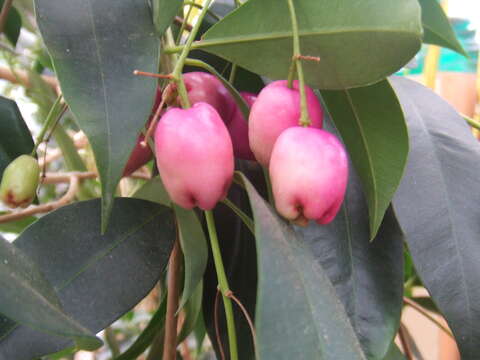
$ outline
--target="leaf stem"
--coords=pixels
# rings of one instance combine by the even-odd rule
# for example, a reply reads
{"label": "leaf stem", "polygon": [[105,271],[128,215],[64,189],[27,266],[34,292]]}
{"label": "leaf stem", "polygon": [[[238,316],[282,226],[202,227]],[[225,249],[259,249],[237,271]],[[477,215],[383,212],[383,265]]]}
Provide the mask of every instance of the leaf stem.
{"label": "leaf stem", "polygon": [[422,306],[411,299],[410,299],[406,297],[405,296],[403,300],[405,305],[407,305],[411,307],[424,316],[437,326],[443,331],[450,337],[454,340],[454,337],[450,331],[437,320],[432,316],[429,314],[427,310],[422,307]]}
{"label": "leaf stem", "polygon": [[238,360],[238,354],[236,332],[234,320],[232,304],[231,300],[228,296],[231,292],[228,283],[222,259],[213,215],[212,211],[205,211],[205,215],[211,244],[215,267],[219,283],[219,287],[222,294],[224,305],[227,324],[227,328],[229,341],[230,357],[231,360]]}
{"label": "leaf stem", "polygon": [[114,358],[119,356],[120,355],[120,351],[118,342],[115,336],[115,334],[112,328],[113,327],[108,326],[105,330],[105,339],[108,346],[111,352],[112,357]]}
{"label": "leaf stem", "polygon": [[62,110],[63,106],[61,103],[63,96],[59,95],[52,106],[49,112],[41,130],[36,139],[36,141],[33,149],[30,155],[34,156],[37,150],[39,145],[44,141],[45,136],[47,132],[50,128],[56,121],[59,115],[60,114],[64,114]]}
{"label": "leaf stem", "polygon": [[[300,40],[299,34],[298,23],[295,8],[292,0],[287,0],[290,12],[292,26],[293,38],[293,49],[292,66],[290,69],[290,73],[294,73],[292,70],[296,68],[298,74],[299,84],[301,99],[301,115],[299,123],[300,126],[310,126],[311,122],[308,113],[303,68],[301,61]],[[293,85],[293,75],[289,74],[288,85],[291,88]]]}
{"label": "leaf stem", "polygon": [[200,28],[202,22],[204,18],[208,11],[209,6],[215,0],[206,0],[194,26],[193,27],[180,55],[178,59],[172,74],[174,80],[177,85],[178,92],[181,99],[182,105],[185,109],[190,107],[190,103],[184,81],[182,75],[184,65],[193,42]]}
{"label": "leaf stem", "polygon": [[227,198],[225,198],[222,202],[230,208],[244,223],[252,233],[253,235],[254,233],[254,225],[253,220],[231,201]]}
{"label": "leaf stem", "polygon": [[187,2],[184,4],[185,6],[189,5],[189,8],[187,12],[186,16],[185,16],[178,34],[177,36],[176,43],[180,44],[181,39],[184,31],[185,31],[188,21],[191,15],[193,9],[195,5],[199,5],[193,2]]}
{"label": "leaf stem", "polygon": [[480,130],[480,122],[477,121],[467,116],[462,114],[462,116],[467,123],[472,127],[478,130]]}

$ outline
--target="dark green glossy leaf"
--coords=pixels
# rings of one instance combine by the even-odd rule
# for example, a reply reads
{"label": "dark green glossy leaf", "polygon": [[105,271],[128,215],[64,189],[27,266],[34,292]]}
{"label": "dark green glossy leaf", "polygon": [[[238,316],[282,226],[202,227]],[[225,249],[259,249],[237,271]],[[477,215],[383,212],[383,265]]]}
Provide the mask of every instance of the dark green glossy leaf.
{"label": "dark green glossy leaf", "polygon": [[0,283],[2,290],[0,294],[0,312],[9,319],[15,321],[42,332],[49,333],[74,339],[79,347],[91,350],[95,349],[102,345],[102,341],[89,331],[64,313],[61,304],[53,287],[44,276],[38,266],[19,249],[0,237]]}
{"label": "dark green glossy leaf", "polygon": [[[95,333],[99,332],[133,307],[147,294],[158,280],[167,263],[175,237],[175,227],[172,211],[155,203],[134,199],[117,198],[112,212],[111,225],[105,235],[101,236],[100,217],[100,199],[76,203],[59,209],[43,217],[25,231],[14,244],[37,263],[57,292],[66,313],[90,330]],[[0,318],[0,360],[27,360],[46,354],[58,351],[72,344],[58,337],[49,336],[23,327],[13,328],[2,323]]]}
{"label": "dark green glossy leaf", "polygon": [[183,0],[152,0],[152,4],[153,20],[156,32],[160,38],[164,33],[173,20],[175,16],[180,10],[183,4]]}
{"label": "dark green glossy leaf", "polygon": [[[19,234],[18,233],[22,232],[25,228],[37,220],[35,217],[25,217],[27,218],[18,219],[20,220],[4,223],[0,223],[0,232],[15,233]],[[1,215],[5,214],[5,212],[0,212],[0,216]]]}
{"label": "dark green glossy leaf", "polygon": [[184,271],[185,275],[184,286],[181,299],[179,305],[179,309],[183,308],[187,302],[196,290],[201,282],[207,266],[208,256],[208,244],[201,224],[194,210],[186,210],[174,204],[174,210],[180,234],[179,236],[182,252],[184,256]]}
{"label": "dark green glossy leaf", "polygon": [[[400,2],[396,0],[364,0],[353,6],[350,0],[294,0],[299,26],[302,54],[321,57],[321,62],[304,62],[306,81],[312,86],[323,89],[341,89],[367,85],[377,82],[399,69],[409,61],[420,48],[422,35],[420,7],[416,0],[404,0]],[[289,71],[292,55],[292,29],[287,1],[267,0],[249,0],[237,10],[228,15],[209,30],[202,41],[193,46],[216,54],[251,71],[275,79],[285,79]]]}
{"label": "dark green glossy leaf", "polygon": [[403,236],[392,209],[388,209],[376,238],[370,243],[368,213],[366,203],[358,177],[351,168],[349,184],[343,206],[333,222],[325,227],[314,223],[304,228],[297,227],[296,230],[309,245],[312,253],[322,266],[336,290],[338,296],[342,302],[368,359],[383,360],[398,329],[403,302]]}
{"label": "dark green glossy leaf", "polygon": [[94,151],[102,185],[102,229],[105,230],[112,205],[116,188],[126,163],[136,142],[140,130],[150,115],[156,86],[155,81],[132,75],[135,69],[153,72],[157,70],[159,42],[155,35],[150,9],[146,0],[117,1],[101,0],[35,0],[35,5],[37,20],[42,36],[49,51],[66,101],[74,114],[79,126],[87,135]]}
{"label": "dark green glossy leaf", "polygon": [[[5,28],[4,31],[7,38],[12,45],[15,46],[19,37],[22,24],[22,20],[20,15],[16,8],[12,7],[9,11],[7,20],[5,24]],[[0,8],[3,7],[4,0],[0,0]]]}
{"label": "dark green glossy leaf", "polygon": [[22,154],[30,154],[33,149],[34,143],[30,132],[15,102],[4,97],[0,97],[0,178],[9,163]]}
{"label": "dark green glossy leaf", "polygon": [[408,133],[403,113],[398,100],[390,84],[386,80],[368,87],[339,91],[322,91],[322,96],[327,105],[328,110],[346,145],[350,156],[357,171],[362,181],[368,204],[370,219],[370,234],[371,240],[375,237],[387,208],[400,182],[407,160],[409,146],[408,139]]}
{"label": "dark green glossy leaf", "polygon": [[393,84],[402,104],[408,122],[411,145],[411,151],[405,175],[393,202],[400,224],[406,235],[406,239],[418,274],[438,307],[445,317],[456,338],[463,360],[478,359],[478,349],[480,345],[480,309],[477,305],[480,301],[480,288],[478,284],[478,275],[480,271],[480,243],[477,238],[480,231],[480,192],[476,191],[480,174],[480,144],[472,135],[465,121],[453,108],[427,88],[407,79],[395,78]]}
{"label": "dark green glossy leaf", "polygon": [[248,180],[243,178],[249,196],[254,216],[259,269],[257,305],[255,322],[256,326],[259,357],[264,360],[273,359],[279,360],[284,359],[326,359],[365,359],[359,343],[344,308],[335,294],[335,291],[326,274],[302,241],[288,224],[282,221],[260,196]]}
{"label": "dark green glossy leaf", "polygon": [[426,43],[433,44],[448,48],[457,52],[467,57],[467,53],[458,40],[450,23],[447,16],[443,10],[440,4],[437,0],[419,0],[422,10],[422,22],[424,30],[424,42]]}

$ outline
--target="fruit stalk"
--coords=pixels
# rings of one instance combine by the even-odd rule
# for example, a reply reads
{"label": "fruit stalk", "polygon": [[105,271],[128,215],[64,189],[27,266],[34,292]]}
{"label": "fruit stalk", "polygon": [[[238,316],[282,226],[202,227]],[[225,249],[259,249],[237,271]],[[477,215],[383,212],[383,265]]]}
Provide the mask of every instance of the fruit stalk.
{"label": "fruit stalk", "polygon": [[204,5],[198,17],[197,21],[193,27],[177,62],[174,70],[172,74],[175,82],[178,88],[178,92],[182,100],[182,105],[185,109],[190,107],[190,101],[189,101],[186,88],[182,78],[182,74],[184,65],[193,42],[200,28],[202,22],[204,18],[208,11],[209,7],[213,0],[207,0]]}
{"label": "fruit stalk", "polygon": [[291,18],[293,37],[293,48],[292,67],[291,67],[288,79],[288,85],[291,89],[293,85],[293,74],[295,69],[297,70],[299,83],[300,83],[301,107],[301,115],[299,123],[300,126],[310,126],[311,122],[308,114],[307,107],[307,101],[305,89],[305,83],[302,63],[301,62],[300,40],[299,36],[298,23],[294,5],[292,0],[287,0],[288,2]]}
{"label": "fruit stalk", "polygon": [[238,355],[236,331],[235,327],[232,304],[231,299],[227,296],[230,292],[229,286],[224,267],[221,255],[213,214],[211,211],[205,211],[205,215],[210,239],[211,243],[212,251],[220,289],[224,305],[227,324],[227,329],[229,341],[230,357],[231,360],[238,360]]}

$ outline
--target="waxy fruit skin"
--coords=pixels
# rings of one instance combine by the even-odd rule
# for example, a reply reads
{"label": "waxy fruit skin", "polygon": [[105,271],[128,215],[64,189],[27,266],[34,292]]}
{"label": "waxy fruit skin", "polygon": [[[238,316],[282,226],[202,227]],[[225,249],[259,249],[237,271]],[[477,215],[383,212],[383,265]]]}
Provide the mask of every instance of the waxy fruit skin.
{"label": "waxy fruit skin", "polygon": [[[233,112],[232,117],[227,127],[231,136],[232,141],[234,150],[235,157],[246,160],[250,160],[254,161],[255,157],[250,148],[249,140],[248,135],[248,121],[244,117],[239,107],[235,103],[235,107]],[[255,101],[258,95],[252,93],[246,92],[239,92],[245,100],[247,104],[251,107]]]}
{"label": "waxy fruit skin", "polygon": [[[149,145],[145,147],[141,145],[145,137],[142,132],[137,138],[137,142],[128,160],[123,172],[122,176],[128,176],[147,163],[153,159],[153,153]],[[147,123],[146,126],[147,130],[157,110],[160,105],[162,98],[162,93],[161,88],[157,88],[155,100],[152,110]]]}
{"label": "waxy fruit skin", "polygon": [[335,136],[321,129],[305,127],[293,127],[284,131],[278,138],[273,150],[269,169],[275,203],[278,212],[284,217],[294,222],[298,225],[307,225],[309,220],[314,220],[320,224],[328,224],[334,219],[344,199],[348,178],[348,160],[346,152],[343,146]]}
{"label": "waxy fruit skin", "polygon": [[[268,166],[272,150],[276,140],[281,133],[286,129],[290,127],[299,125],[301,110],[299,86],[298,81],[294,81],[292,89],[288,88],[287,80],[279,80],[268,85],[261,91],[251,109],[249,119],[249,135],[250,147],[258,162],[264,166]],[[305,85],[308,111],[311,122],[311,126],[315,128],[321,128],[323,124],[323,110],[321,105],[311,88]]]}
{"label": "waxy fruit skin", "polygon": [[30,205],[36,196],[36,192],[39,182],[40,168],[36,159],[28,155],[21,155],[11,162],[4,171],[0,185],[0,198],[4,204],[12,208],[20,207],[25,208]]}
{"label": "waxy fruit skin", "polygon": [[189,109],[172,108],[164,114],[157,126],[155,134],[155,144],[157,164],[163,183],[172,201],[186,209],[191,209],[196,206],[204,210],[212,210],[217,203],[225,197],[232,181],[234,169],[233,146],[227,128],[215,109],[207,103],[198,103]]}
{"label": "waxy fruit skin", "polygon": [[208,73],[200,72],[191,72],[183,74],[183,78],[191,105],[201,102],[207,103],[214,107],[224,122],[228,124],[231,118],[234,109],[236,105],[234,98],[217,77]]}

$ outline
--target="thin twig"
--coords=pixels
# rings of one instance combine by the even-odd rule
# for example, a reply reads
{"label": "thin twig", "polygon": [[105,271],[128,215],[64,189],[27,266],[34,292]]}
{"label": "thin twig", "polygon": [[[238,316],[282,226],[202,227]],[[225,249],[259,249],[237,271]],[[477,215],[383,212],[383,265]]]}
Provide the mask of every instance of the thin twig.
{"label": "thin twig", "polygon": [[4,223],[17,220],[26,217],[41,213],[45,213],[49,212],[66,205],[71,202],[74,198],[78,190],[79,182],[79,177],[74,175],[70,176],[70,183],[69,188],[65,195],[58,200],[45,204],[37,206],[30,207],[22,211],[9,213],[5,215],[0,216],[0,223]]}
{"label": "thin twig", "polygon": [[255,328],[252,320],[245,307],[238,298],[234,295],[232,291],[231,291],[224,295],[232,299],[238,305],[247,321],[250,328],[254,346],[254,351],[256,359],[259,359],[258,352],[257,340]]}
{"label": "thin twig", "polygon": [[12,6],[13,2],[13,0],[5,0],[2,9],[0,13],[0,33],[3,33],[5,28],[6,23],[8,18],[9,12]]}
{"label": "thin twig", "polygon": [[170,259],[168,273],[168,284],[167,305],[167,309],[165,321],[165,334],[164,343],[163,360],[176,360],[177,336],[177,317],[176,312],[178,308],[179,298],[180,276],[181,252],[178,238],[177,237]]}
{"label": "thin twig", "polygon": [[406,360],[414,360],[411,349],[408,343],[408,339],[406,337],[404,324],[400,324],[399,331],[398,330],[399,337],[401,342],[405,357],[408,359]]}
{"label": "thin twig", "polygon": [[221,360],[225,360],[226,359],[222,341],[221,338],[219,328],[218,309],[219,305],[220,291],[221,290],[217,289],[214,305],[214,322],[216,337],[217,343],[220,351],[221,359]]}
{"label": "thin twig", "polygon": [[443,325],[436,319],[428,313],[428,311],[419,304],[412,300],[406,297],[405,296],[403,300],[405,305],[407,305],[411,307],[423,315],[432,322],[436,325],[442,330],[449,336],[453,339],[454,339],[454,337],[452,333]]}
{"label": "thin twig", "polygon": [[112,357],[115,358],[120,355],[120,350],[119,345],[112,327],[109,326],[105,328],[105,339],[108,346],[111,352]]}
{"label": "thin twig", "polygon": [[176,16],[175,19],[175,23],[182,26],[182,24],[184,27],[186,30],[191,31],[192,27],[190,24],[186,23],[186,20],[178,16]]}
{"label": "thin twig", "polygon": [[[19,84],[24,86],[28,88],[32,87],[32,84],[30,80],[27,72],[23,70],[15,70],[15,75],[8,67],[0,66],[0,79],[3,79],[15,84]],[[56,78],[51,76],[45,75],[41,75],[42,79],[57,92],[59,84]]]}
{"label": "thin twig", "polygon": [[182,350],[182,355],[184,359],[185,360],[193,360],[192,356],[190,352],[190,350],[188,346],[187,341],[184,341],[181,346]]}

